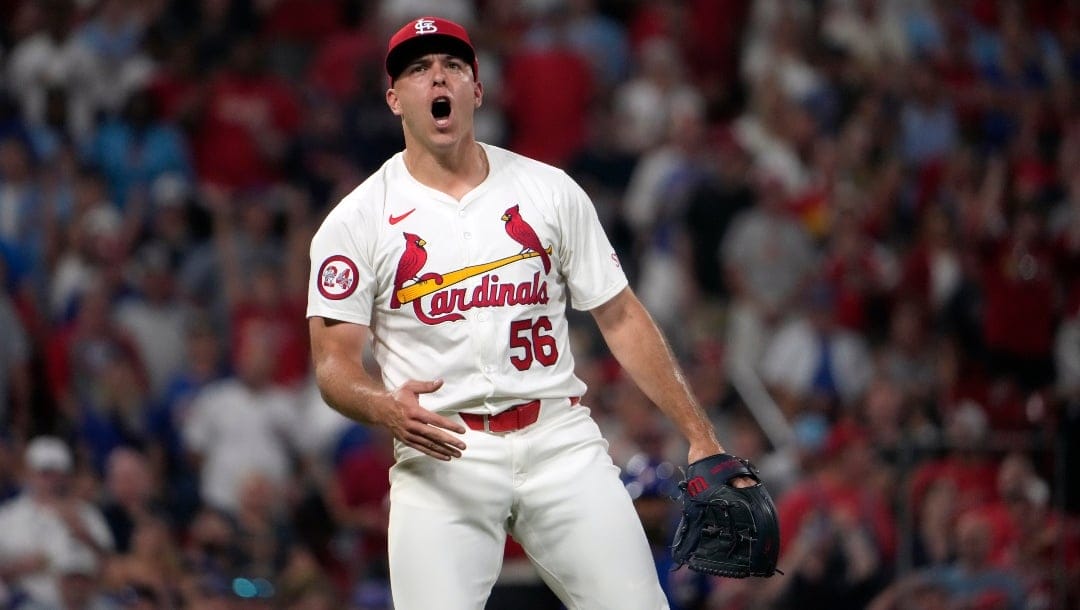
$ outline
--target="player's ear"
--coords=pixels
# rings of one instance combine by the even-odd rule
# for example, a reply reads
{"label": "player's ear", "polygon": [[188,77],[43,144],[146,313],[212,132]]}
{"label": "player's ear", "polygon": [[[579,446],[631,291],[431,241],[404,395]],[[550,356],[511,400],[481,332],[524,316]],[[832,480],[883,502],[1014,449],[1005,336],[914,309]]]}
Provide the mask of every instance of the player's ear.
{"label": "player's ear", "polygon": [[393,114],[400,117],[402,113],[400,100],[396,93],[395,89],[392,87],[386,91],[386,102]]}
{"label": "player's ear", "polygon": [[481,82],[476,81],[474,85],[474,90],[475,108],[480,108],[482,104],[483,92],[483,87]]}

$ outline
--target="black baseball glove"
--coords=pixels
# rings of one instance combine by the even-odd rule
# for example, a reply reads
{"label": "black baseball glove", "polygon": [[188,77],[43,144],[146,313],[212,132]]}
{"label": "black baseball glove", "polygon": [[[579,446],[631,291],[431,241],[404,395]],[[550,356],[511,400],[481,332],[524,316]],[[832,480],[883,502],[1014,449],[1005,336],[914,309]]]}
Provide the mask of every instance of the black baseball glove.
{"label": "black baseball glove", "polygon": [[[753,576],[769,577],[778,572],[777,566],[780,538],[779,522],[774,502],[749,460],[721,453],[696,461],[688,466],[684,479],[679,486],[681,490],[682,516],[672,547],[673,559],[678,566],[685,565],[696,571],[719,576],[738,578]],[[754,479],[758,485],[737,489],[729,483],[740,475]]]}

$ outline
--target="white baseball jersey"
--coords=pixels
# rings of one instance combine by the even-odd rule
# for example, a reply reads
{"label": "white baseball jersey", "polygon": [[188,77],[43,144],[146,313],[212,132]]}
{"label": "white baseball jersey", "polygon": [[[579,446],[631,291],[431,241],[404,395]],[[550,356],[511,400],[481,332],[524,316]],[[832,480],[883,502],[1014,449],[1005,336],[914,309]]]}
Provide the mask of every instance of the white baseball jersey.
{"label": "white baseball jersey", "polygon": [[561,170],[494,146],[482,144],[491,166],[487,178],[459,201],[412,178],[399,152],[345,198],[329,214],[311,242],[311,274],[307,315],[366,325],[372,329],[374,353],[387,387],[394,388],[409,380],[445,379],[439,391],[419,396],[422,405],[430,410],[496,413],[523,400],[581,396],[586,386],[575,374],[565,313],[566,303],[585,311],[606,302],[627,286],[626,276],[585,192]]}

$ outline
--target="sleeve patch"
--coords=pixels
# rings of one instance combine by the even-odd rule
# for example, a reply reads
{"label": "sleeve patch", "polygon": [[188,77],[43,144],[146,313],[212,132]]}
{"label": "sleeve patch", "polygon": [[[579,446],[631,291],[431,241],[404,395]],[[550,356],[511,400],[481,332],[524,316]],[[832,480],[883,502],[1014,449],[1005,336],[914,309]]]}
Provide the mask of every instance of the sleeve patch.
{"label": "sleeve patch", "polygon": [[353,294],[358,286],[359,275],[357,265],[348,257],[341,255],[333,255],[324,260],[315,279],[319,291],[322,296],[331,300],[342,300]]}

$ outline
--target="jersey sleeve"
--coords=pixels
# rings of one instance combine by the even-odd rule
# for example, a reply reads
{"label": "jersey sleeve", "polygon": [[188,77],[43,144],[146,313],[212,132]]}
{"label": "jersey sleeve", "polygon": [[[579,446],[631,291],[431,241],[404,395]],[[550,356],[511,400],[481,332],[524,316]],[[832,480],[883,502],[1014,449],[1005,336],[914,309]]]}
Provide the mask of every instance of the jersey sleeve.
{"label": "jersey sleeve", "polygon": [[571,306],[582,311],[593,309],[611,299],[627,286],[628,282],[617,255],[600,222],[592,201],[578,184],[566,176],[565,200],[559,203],[557,214],[561,233],[560,252],[561,270],[566,280],[570,293]]}
{"label": "jersey sleeve", "polygon": [[[354,238],[353,231],[342,214],[331,213],[312,239],[310,250],[311,272],[309,279],[307,313],[308,318],[316,316],[358,324],[369,325],[377,286],[369,252]],[[361,220],[357,217],[357,226],[361,226]]]}

